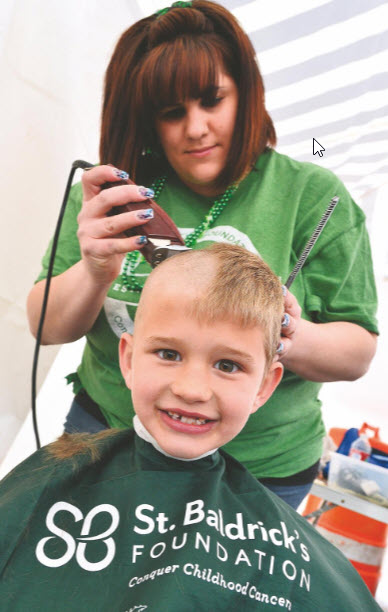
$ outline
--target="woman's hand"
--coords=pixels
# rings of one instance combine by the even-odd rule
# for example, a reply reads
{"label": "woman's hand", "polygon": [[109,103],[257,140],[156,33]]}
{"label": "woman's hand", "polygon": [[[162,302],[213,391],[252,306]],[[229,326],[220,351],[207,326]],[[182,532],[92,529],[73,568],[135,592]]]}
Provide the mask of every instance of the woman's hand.
{"label": "woman's hand", "polygon": [[283,285],[284,299],[284,315],[281,326],[281,342],[278,348],[278,353],[282,361],[283,359],[292,348],[293,337],[297,332],[301,319],[302,310],[295,296]]}
{"label": "woman's hand", "polygon": [[281,331],[281,342],[278,349],[278,357],[285,367],[296,374],[307,380],[318,382],[328,382],[341,380],[350,381],[355,380],[366,373],[376,350],[376,334],[372,333],[355,323],[344,321],[336,321],[325,323],[315,323],[301,318],[301,309],[295,296],[286,290],[284,298],[285,315],[283,319]]}
{"label": "woman's hand", "polygon": [[[101,186],[106,182],[116,182],[124,178],[117,169],[111,166],[98,166],[84,173],[82,182],[84,198],[82,209],[78,217],[79,227],[77,234],[79,240],[82,259],[61,274],[52,278],[48,303],[42,337],[42,344],[59,344],[74,341],[86,334],[92,327],[104,303],[109,287],[120,271],[121,263],[125,253],[140,248],[146,241],[139,242],[139,236],[127,237],[121,233],[127,229],[146,223],[152,216],[152,211],[126,212],[109,218],[107,214],[112,207],[123,205],[130,201],[143,201],[154,195],[148,189],[134,185],[119,185],[110,189],[101,190]],[[42,280],[33,287],[28,297],[27,310],[31,332],[36,338],[46,282]]]}
{"label": "woman's hand", "polygon": [[83,204],[78,219],[79,226],[77,236],[80,244],[81,254],[87,271],[90,275],[91,279],[99,285],[109,286],[118,275],[124,255],[128,252],[142,247],[146,242],[145,237],[138,236],[132,237],[125,237],[123,231],[145,223],[152,218],[152,210],[144,211],[124,212],[118,215],[106,216],[113,206],[121,206],[131,201],[136,202],[143,201],[153,196],[152,190],[134,185],[119,185],[110,189],[100,189],[105,182],[117,182],[127,177],[123,172],[111,166],[104,165],[93,168],[84,173],[82,178],[83,192]]}

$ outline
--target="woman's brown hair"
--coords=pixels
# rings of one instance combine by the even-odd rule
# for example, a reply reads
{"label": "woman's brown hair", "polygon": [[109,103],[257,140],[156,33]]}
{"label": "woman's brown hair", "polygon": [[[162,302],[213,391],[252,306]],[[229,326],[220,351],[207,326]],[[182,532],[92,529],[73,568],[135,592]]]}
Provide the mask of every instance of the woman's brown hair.
{"label": "woman's brown hair", "polygon": [[[263,81],[256,61],[254,49],[248,37],[230,12],[219,4],[205,0],[193,0],[191,7],[174,7],[165,13],[140,20],[123,33],[117,44],[106,73],[100,145],[100,162],[113,164],[128,171],[135,182],[141,183],[150,180],[166,170],[167,161],[159,147],[154,127],[154,120],[159,110],[188,98],[196,99],[210,94],[217,88],[217,71],[221,68],[235,80],[239,94],[239,102],[232,142],[226,164],[218,178],[218,187],[223,188],[242,179],[249,171],[256,159],[268,145],[274,146],[276,142],[275,129],[265,107]],[[153,155],[144,155],[152,149]]]}

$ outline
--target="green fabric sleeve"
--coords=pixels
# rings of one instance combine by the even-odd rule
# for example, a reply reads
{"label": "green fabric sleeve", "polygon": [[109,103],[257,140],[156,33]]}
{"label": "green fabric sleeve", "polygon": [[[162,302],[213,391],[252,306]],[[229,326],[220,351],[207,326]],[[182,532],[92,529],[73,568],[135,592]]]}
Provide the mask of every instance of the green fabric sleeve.
{"label": "green fabric sleeve", "polygon": [[[64,272],[71,267],[81,259],[80,247],[77,236],[78,223],[77,218],[82,206],[82,188],[81,183],[77,183],[71,188],[60,232],[59,237],[53,271],[53,276],[56,276]],[[36,282],[46,279],[53,241],[52,238],[42,260],[42,268]]]}
{"label": "green fabric sleeve", "polygon": [[[315,258],[311,266],[306,268],[304,279],[306,291],[306,307],[315,322],[346,321],[353,322],[373,332],[378,333],[377,322],[375,315],[377,298],[372,269],[369,241],[365,225],[361,224],[351,229],[331,242],[323,249],[319,250],[319,256]],[[332,264],[333,259],[339,263],[335,268]],[[328,275],[329,264],[331,269]]]}
{"label": "green fabric sleeve", "polygon": [[[378,333],[376,316],[377,294],[375,284],[369,238],[365,223],[365,214],[357,205],[339,179],[330,171],[321,169],[319,174],[315,173],[307,178],[304,191],[306,195],[305,202],[303,197],[296,225],[294,249],[295,260],[299,257],[311,233],[311,228],[316,227],[319,220],[334,195],[339,195],[339,202],[308,257],[302,271],[305,298],[304,309],[314,322],[320,323],[336,321],[346,321],[355,323],[373,332]],[[325,177],[325,190],[322,190],[322,181]],[[315,201],[316,205],[310,206]]]}

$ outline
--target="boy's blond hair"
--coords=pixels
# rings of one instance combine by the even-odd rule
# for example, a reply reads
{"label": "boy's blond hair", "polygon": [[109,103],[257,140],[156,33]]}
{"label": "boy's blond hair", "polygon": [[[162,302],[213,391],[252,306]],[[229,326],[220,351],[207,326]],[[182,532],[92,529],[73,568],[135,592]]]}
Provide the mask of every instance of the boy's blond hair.
{"label": "boy's blond hair", "polygon": [[220,320],[230,320],[244,328],[259,326],[263,334],[267,368],[272,363],[280,338],[281,324],[284,308],[281,282],[267,264],[258,256],[239,246],[220,243],[216,243],[206,249],[186,251],[165,261],[152,272],[147,281],[139,305],[137,318],[141,316],[142,306],[157,279],[158,275],[163,272],[163,279],[170,278],[172,283],[181,283],[183,295],[194,286],[194,296],[189,306],[188,315],[202,322],[214,322]]}

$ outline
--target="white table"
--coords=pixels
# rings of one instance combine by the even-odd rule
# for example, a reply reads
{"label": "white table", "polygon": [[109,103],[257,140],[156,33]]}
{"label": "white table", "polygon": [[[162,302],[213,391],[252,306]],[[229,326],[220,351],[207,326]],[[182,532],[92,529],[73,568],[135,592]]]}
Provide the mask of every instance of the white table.
{"label": "white table", "polygon": [[343,507],[381,522],[388,524],[388,508],[375,503],[371,500],[365,499],[349,491],[331,487],[321,480],[315,480],[311,489],[310,493],[324,500]]}

